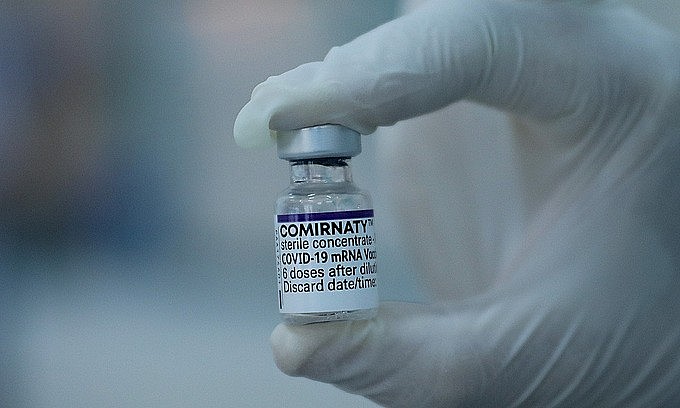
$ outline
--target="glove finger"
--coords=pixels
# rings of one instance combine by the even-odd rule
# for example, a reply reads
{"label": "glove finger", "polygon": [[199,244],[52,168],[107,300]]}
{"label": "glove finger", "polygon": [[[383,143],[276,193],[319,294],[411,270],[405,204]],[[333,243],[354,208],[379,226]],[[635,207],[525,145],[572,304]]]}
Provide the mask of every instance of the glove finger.
{"label": "glove finger", "polygon": [[[274,135],[270,130],[270,118],[276,114],[281,115],[281,110],[285,107],[287,102],[294,100],[301,100],[300,93],[309,92],[306,84],[319,68],[320,62],[312,62],[300,66],[281,75],[271,77],[254,88],[251,95],[251,100],[241,109],[234,123],[234,136],[236,143],[243,147],[250,147],[265,146],[271,143]],[[304,127],[305,123],[300,123],[295,127]],[[286,128],[279,126],[275,128],[281,130]],[[305,109],[305,106],[300,106],[296,109]]]}
{"label": "glove finger", "polygon": [[449,82],[448,56],[432,55],[443,42],[448,44],[450,26],[457,27],[458,35],[471,38],[459,44],[461,49],[455,56],[465,59],[465,66],[477,67],[485,58],[484,27],[480,22],[479,7],[474,3],[463,2],[456,7],[442,3],[425,8],[424,12],[413,13],[383,25],[343,46],[332,48],[322,63],[306,64],[299,68],[269,79],[256,88],[250,101],[238,115],[234,129],[235,140],[242,146],[264,145],[271,140],[269,130],[289,129],[324,123],[341,124],[365,134],[372,133],[377,127],[392,124],[399,120],[417,115],[444,105],[457,96],[455,92],[449,93],[464,82],[475,80],[461,74],[459,79]]}
{"label": "glove finger", "polygon": [[[409,407],[422,406],[442,406],[442,400],[451,401],[473,391],[481,382],[481,369],[473,341],[468,341],[464,334],[472,332],[442,316],[433,315],[430,308],[422,305],[398,303],[387,303],[382,305],[377,318],[366,321],[353,321],[294,326],[279,324],[272,333],[271,340],[276,364],[284,373],[294,376],[303,376],[319,381],[331,383],[346,391],[365,396],[384,405]],[[462,333],[452,341],[451,333]],[[455,383],[458,389],[451,389],[451,383]]]}
{"label": "glove finger", "polygon": [[[544,120],[551,120],[568,116],[571,133],[597,122],[599,115],[608,114],[601,105],[614,103],[607,96],[617,96],[634,101],[629,93],[612,93],[618,86],[627,85],[638,91],[663,89],[668,63],[667,41],[642,20],[625,11],[602,5],[532,2],[473,1],[460,0],[429,3],[412,13],[383,25],[345,45],[332,49],[323,61],[268,80],[256,89],[250,102],[240,114],[235,127],[235,138],[241,145],[259,145],[271,140],[268,129],[288,129],[323,123],[338,123],[367,134],[382,126],[438,109],[462,98],[468,98],[506,110]],[[652,67],[647,62],[652,59],[664,62]],[[630,48],[640,51],[631,57]],[[630,36],[631,30],[641,35]]]}

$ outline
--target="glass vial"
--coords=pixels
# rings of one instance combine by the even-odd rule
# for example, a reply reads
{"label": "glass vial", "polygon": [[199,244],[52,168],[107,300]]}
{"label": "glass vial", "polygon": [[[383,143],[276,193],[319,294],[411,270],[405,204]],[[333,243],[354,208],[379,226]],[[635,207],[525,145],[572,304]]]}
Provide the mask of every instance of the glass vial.
{"label": "glass vial", "polygon": [[290,185],[276,200],[276,230],[275,235],[279,309],[285,322],[292,324],[304,324],[330,321],[367,319],[374,316],[378,306],[376,254],[372,201],[368,193],[357,188],[351,179],[350,158],[361,152],[361,138],[357,132],[339,125],[321,125],[297,130],[277,132],[278,157],[290,161]]}

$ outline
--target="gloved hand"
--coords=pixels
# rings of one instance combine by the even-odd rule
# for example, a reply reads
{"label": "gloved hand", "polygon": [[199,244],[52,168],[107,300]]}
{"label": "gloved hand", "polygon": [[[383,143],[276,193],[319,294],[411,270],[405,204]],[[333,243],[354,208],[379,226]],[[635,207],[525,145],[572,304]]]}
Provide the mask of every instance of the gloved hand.
{"label": "gloved hand", "polygon": [[[499,245],[493,282],[477,295],[463,298],[440,292],[432,304],[385,303],[371,321],[328,323],[304,326],[279,325],[271,335],[276,364],[286,373],[327,382],[387,406],[412,407],[491,406],[536,406],[595,407],[622,406],[680,406],[680,155],[680,41],[626,9],[612,4],[557,3],[477,0],[433,2],[329,52],[324,61],[304,65],[259,85],[235,122],[235,139],[244,146],[265,144],[270,138],[269,129],[289,129],[324,123],[339,123],[364,133],[467,99],[496,107],[512,114],[525,199],[519,230]],[[422,275],[456,280],[456,271],[421,270]],[[428,143],[413,134],[413,143]]]}

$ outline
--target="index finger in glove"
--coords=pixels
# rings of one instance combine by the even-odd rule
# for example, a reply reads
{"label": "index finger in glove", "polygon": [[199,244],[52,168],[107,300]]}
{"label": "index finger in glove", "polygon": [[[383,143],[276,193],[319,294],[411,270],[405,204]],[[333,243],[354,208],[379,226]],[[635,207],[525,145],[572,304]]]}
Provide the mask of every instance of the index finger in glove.
{"label": "index finger in glove", "polygon": [[[365,134],[373,132],[376,128],[438,109],[462,98],[468,98],[512,112],[550,120],[568,115],[574,129],[581,129],[585,122],[596,122],[598,116],[612,110],[601,104],[616,104],[623,101],[607,100],[610,96],[625,98],[625,103],[645,98],[637,92],[654,92],[667,87],[669,59],[663,49],[674,49],[644,21],[623,9],[615,9],[609,5],[459,0],[432,2],[410,14],[385,24],[345,45],[333,48],[322,62],[307,64],[279,76],[270,78],[255,89],[250,102],[242,109],[235,123],[234,134],[238,143],[245,146],[263,145],[271,140],[269,129],[282,130],[326,123],[341,124]],[[633,94],[617,92],[622,85],[635,90]],[[659,62],[650,67],[650,59]]]}

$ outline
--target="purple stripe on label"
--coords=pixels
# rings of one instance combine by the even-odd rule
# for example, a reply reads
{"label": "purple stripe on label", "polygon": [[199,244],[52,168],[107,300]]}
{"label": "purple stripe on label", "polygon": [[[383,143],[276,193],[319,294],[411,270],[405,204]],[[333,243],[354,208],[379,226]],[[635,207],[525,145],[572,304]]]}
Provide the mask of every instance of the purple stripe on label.
{"label": "purple stripe on label", "polygon": [[370,218],[374,217],[374,212],[372,208],[367,210],[340,211],[336,212],[306,213],[294,214],[281,214],[277,215],[277,223],[296,222],[319,221],[330,220],[347,219]]}

